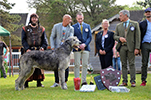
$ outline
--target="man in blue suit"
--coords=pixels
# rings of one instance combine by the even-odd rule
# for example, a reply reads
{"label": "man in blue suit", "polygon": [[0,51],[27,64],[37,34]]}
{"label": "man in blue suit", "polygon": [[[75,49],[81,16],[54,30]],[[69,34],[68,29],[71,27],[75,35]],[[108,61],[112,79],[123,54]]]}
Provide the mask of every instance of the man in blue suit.
{"label": "man in blue suit", "polygon": [[87,70],[89,57],[90,47],[89,43],[91,42],[92,37],[90,25],[83,22],[84,18],[83,13],[79,12],[78,12],[76,16],[77,23],[73,25],[74,29],[74,36],[78,36],[76,37],[81,41],[81,45],[80,45],[78,50],[73,49],[75,50],[73,50],[74,54],[75,63],[74,74],[75,78],[79,77],[80,67],[80,60],[82,57],[82,84],[80,85],[85,85],[87,84],[86,80]]}

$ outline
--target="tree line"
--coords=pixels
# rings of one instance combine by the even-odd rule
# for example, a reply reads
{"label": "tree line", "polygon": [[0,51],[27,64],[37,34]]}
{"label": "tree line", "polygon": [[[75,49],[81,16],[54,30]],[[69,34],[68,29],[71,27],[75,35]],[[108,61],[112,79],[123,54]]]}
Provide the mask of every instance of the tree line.
{"label": "tree line", "polygon": [[[50,36],[53,25],[59,22],[62,22],[62,18],[64,14],[69,14],[72,16],[72,20],[73,20],[72,24],[75,24],[76,22],[76,13],[80,11],[84,13],[84,20],[85,22],[90,24],[92,28],[99,24],[102,20],[103,19],[107,19],[118,13],[120,10],[125,9],[131,10],[131,9],[135,10],[142,9],[147,7],[151,7],[151,0],[145,0],[143,3],[142,1],[136,2],[134,6],[132,7],[128,7],[127,5],[123,6],[118,6],[120,5],[115,4],[116,0],[27,0],[27,2],[30,8],[35,8],[37,11],[37,13],[40,17],[40,21],[41,25],[45,27],[47,32],[46,32],[48,37]],[[10,9],[15,5],[14,3],[10,3],[6,0],[2,0],[1,2],[0,0],[0,25],[7,29],[8,31],[13,32],[17,30],[19,28],[23,26],[24,25],[18,25],[18,23],[21,19],[22,18],[18,15],[11,15],[9,12]],[[15,35],[14,38],[16,38]]]}

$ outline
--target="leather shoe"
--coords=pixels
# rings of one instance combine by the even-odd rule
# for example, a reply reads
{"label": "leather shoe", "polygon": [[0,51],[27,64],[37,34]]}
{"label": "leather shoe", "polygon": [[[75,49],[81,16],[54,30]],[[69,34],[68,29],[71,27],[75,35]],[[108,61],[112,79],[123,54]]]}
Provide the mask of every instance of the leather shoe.
{"label": "leather shoe", "polygon": [[120,85],[118,86],[128,86],[126,82],[125,84],[124,82]]}
{"label": "leather shoe", "polygon": [[146,81],[143,81],[140,86],[146,86]]}
{"label": "leather shoe", "polygon": [[81,85],[81,86],[86,85],[87,85],[87,82],[83,82]]}
{"label": "leather shoe", "polygon": [[7,78],[7,76],[4,76],[4,78]]}
{"label": "leather shoe", "polygon": [[133,83],[131,83],[131,87],[136,87],[136,85],[133,81]]}

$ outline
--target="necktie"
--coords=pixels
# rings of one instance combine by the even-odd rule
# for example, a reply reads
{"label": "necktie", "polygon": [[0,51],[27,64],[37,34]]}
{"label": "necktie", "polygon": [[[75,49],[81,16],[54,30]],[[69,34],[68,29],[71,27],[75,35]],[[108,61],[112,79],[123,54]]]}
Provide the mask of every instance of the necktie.
{"label": "necktie", "polygon": [[124,22],[125,34],[125,39],[127,35],[127,28],[126,30],[127,26],[127,22]]}
{"label": "necktie", "polygon": [[126,30],[127,26],[127,22],[124,22],[124,27]]}
{"label": "necktie", "polygon": [[82,24],[80,24],[81,26],[81,32],[83,35],[83,28]]}

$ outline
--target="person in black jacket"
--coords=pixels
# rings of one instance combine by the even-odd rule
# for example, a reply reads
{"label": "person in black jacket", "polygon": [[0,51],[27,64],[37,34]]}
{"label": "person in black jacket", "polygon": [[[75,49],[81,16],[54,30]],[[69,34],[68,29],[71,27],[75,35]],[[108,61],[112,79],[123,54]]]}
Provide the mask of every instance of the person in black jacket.
{"label": "person in black jacket", "polygon": [[151,8],[147,8],[146,10],[145,8],[145,14],[144,14],[146,17],[146,19],[141,22],[140,21],[139,27],[140,25],[141,37],[141,46],[142,60],[141,74],[141,78],[142,82],[140,86],[145,86],[147,81],[146,80],[147,76],[147,72],[148,62],[149,54],[151,51]]}
{"label": "person in black jacket", "polygon": [[[47,48],[48,44],[47,37],[46,38],[45,28],[39,24],[39,16],[37,14],[33,13],[34,14],[31,14],[29,23],[28,25],[23,27],[22,30],[22,34],[21,38],[22,42],[22,46],[24,47],[25,52],[29,52],[33,50],[38,50],[43,51]],[[37,87],[44,87],[44,85],[42,85],[41,80],[42,82],[45,78],[44,74],[44,70],[38,69],[40,68],[35,68],[35,70],[33,74],[27,79],[24,86],[25,88],[29,87],[28,84],[28,82],[35,80],[37,81]]]}
{"label": "person in black jacket", "polygon": [[103,30],[99,32],[96,36],[96,46],[98,53],[101,65],[101,68],[104,69],[110,66],[112,66],[112,61],[113,53],[112,49],[114,45],[115,41],[113,38],[114,32],[108,30],[109,25],[109,21],[106,19],[105,18],[102,22],[102,26]]}

